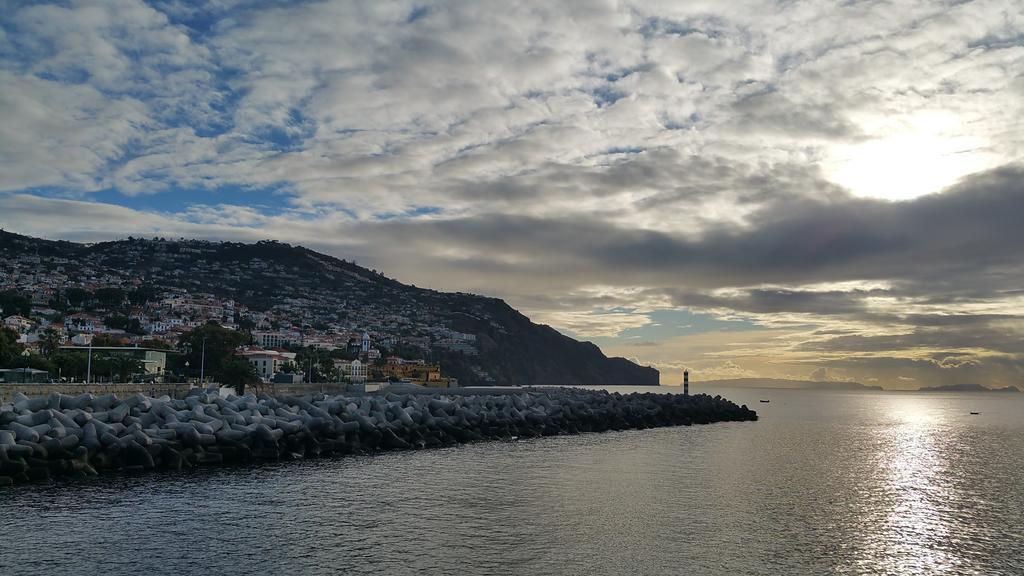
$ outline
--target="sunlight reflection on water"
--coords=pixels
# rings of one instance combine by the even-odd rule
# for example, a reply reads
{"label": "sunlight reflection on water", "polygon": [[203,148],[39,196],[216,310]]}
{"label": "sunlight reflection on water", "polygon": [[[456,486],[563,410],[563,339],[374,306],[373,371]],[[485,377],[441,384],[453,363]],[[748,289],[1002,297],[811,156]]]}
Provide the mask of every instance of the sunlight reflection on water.
{"label": "sunlight reflection on water", "polygon": [[890,493],[893,503],[880,534],[880,556],[891,564],[891,571],[901,574],[929,572],[935,574],[961,573],[960,560],[954,549],[947,548],[950,539],[949,520],[936,505],[941,502],[953,502],[961,496],[944,480],[948,475],[946,456],[935,443],[935,438],[944,428],[941,416],[925,409],[911,399],[900,399],[890,405],[891,414],[898,422],[889,434],[890,447],[887,453],[888,462],[885,471],[886,490]]}

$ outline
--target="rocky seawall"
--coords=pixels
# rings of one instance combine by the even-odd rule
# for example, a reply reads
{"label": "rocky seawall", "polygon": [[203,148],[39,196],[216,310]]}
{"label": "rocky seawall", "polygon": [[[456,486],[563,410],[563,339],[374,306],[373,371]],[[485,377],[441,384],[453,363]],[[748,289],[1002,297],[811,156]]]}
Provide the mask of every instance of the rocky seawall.
{"label": "rocky seawall", "polygon": [[552,388],[511,391],[503,394],[421,394],[274,396],[222,396],[215,390],[196,390],[185,399],[155,398],[137,394],[121,399],[114,395],[55,395],[33,398],[15,394],[10,403],[0,405],[0,486],[62,478],[83,478],[105,472],[139,472],[147,470],[180,470],[198,466],[372,452],[382,450],[429,448],[492,439],[505,439],[758,419],[755,412],[717,396],[645,393],[623,394],[589,390]]}

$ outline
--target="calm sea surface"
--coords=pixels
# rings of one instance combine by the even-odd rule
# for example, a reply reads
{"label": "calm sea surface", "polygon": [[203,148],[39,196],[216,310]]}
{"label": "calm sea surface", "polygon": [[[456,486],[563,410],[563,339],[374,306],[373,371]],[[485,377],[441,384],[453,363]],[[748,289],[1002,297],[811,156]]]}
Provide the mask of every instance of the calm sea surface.
{"label": "calm sea surface", "polygon": [[459,448],[168,474],[104,478],[46,486],[23,486],[0,491],[0,574],[519,574],[626,575],[707,574],[947,574],[1024,575],[1024,395],[992,394],[851,393],[729,389],[708,390],[695,386],[693,392],[717,393],[758,410],[760,421],[479,444]]}

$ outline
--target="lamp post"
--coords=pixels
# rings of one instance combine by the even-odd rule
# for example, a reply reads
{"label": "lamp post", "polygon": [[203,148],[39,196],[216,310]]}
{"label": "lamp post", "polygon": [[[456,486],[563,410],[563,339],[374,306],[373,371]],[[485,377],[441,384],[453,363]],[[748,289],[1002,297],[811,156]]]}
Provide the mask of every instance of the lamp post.
{"label": "lamp post", "polygon": [[87,371],[86,384],[91,384],[91,371],[92,349],[92,341],[90,337],[88,352],[87,365]]}
{"label": "lamp post", "polygon": [[207,337],[204,336],[202,343],[201,363],[200,382],[201,384],[205,384],[204,378],[205,360],[205,350]]}

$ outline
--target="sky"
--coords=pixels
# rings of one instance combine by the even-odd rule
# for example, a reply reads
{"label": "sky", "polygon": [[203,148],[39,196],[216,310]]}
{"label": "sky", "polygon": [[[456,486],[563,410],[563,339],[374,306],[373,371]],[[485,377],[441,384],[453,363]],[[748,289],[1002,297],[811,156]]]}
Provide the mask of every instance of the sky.
{"label": "sky", "polygon": [[626,1],[488,2],[73,0],[53,3],[0,1],[0,227],[23,234],[81,241],[150,236],[243,240],[278,239],[344,257],[413,285],[499,296],[537,321],[662,371],[662,383],[677,384],[686,366],[694,381],[742,377],[848,380],[894,388],[963,383],[1024,385],[1024,2],[1007,1]]}

